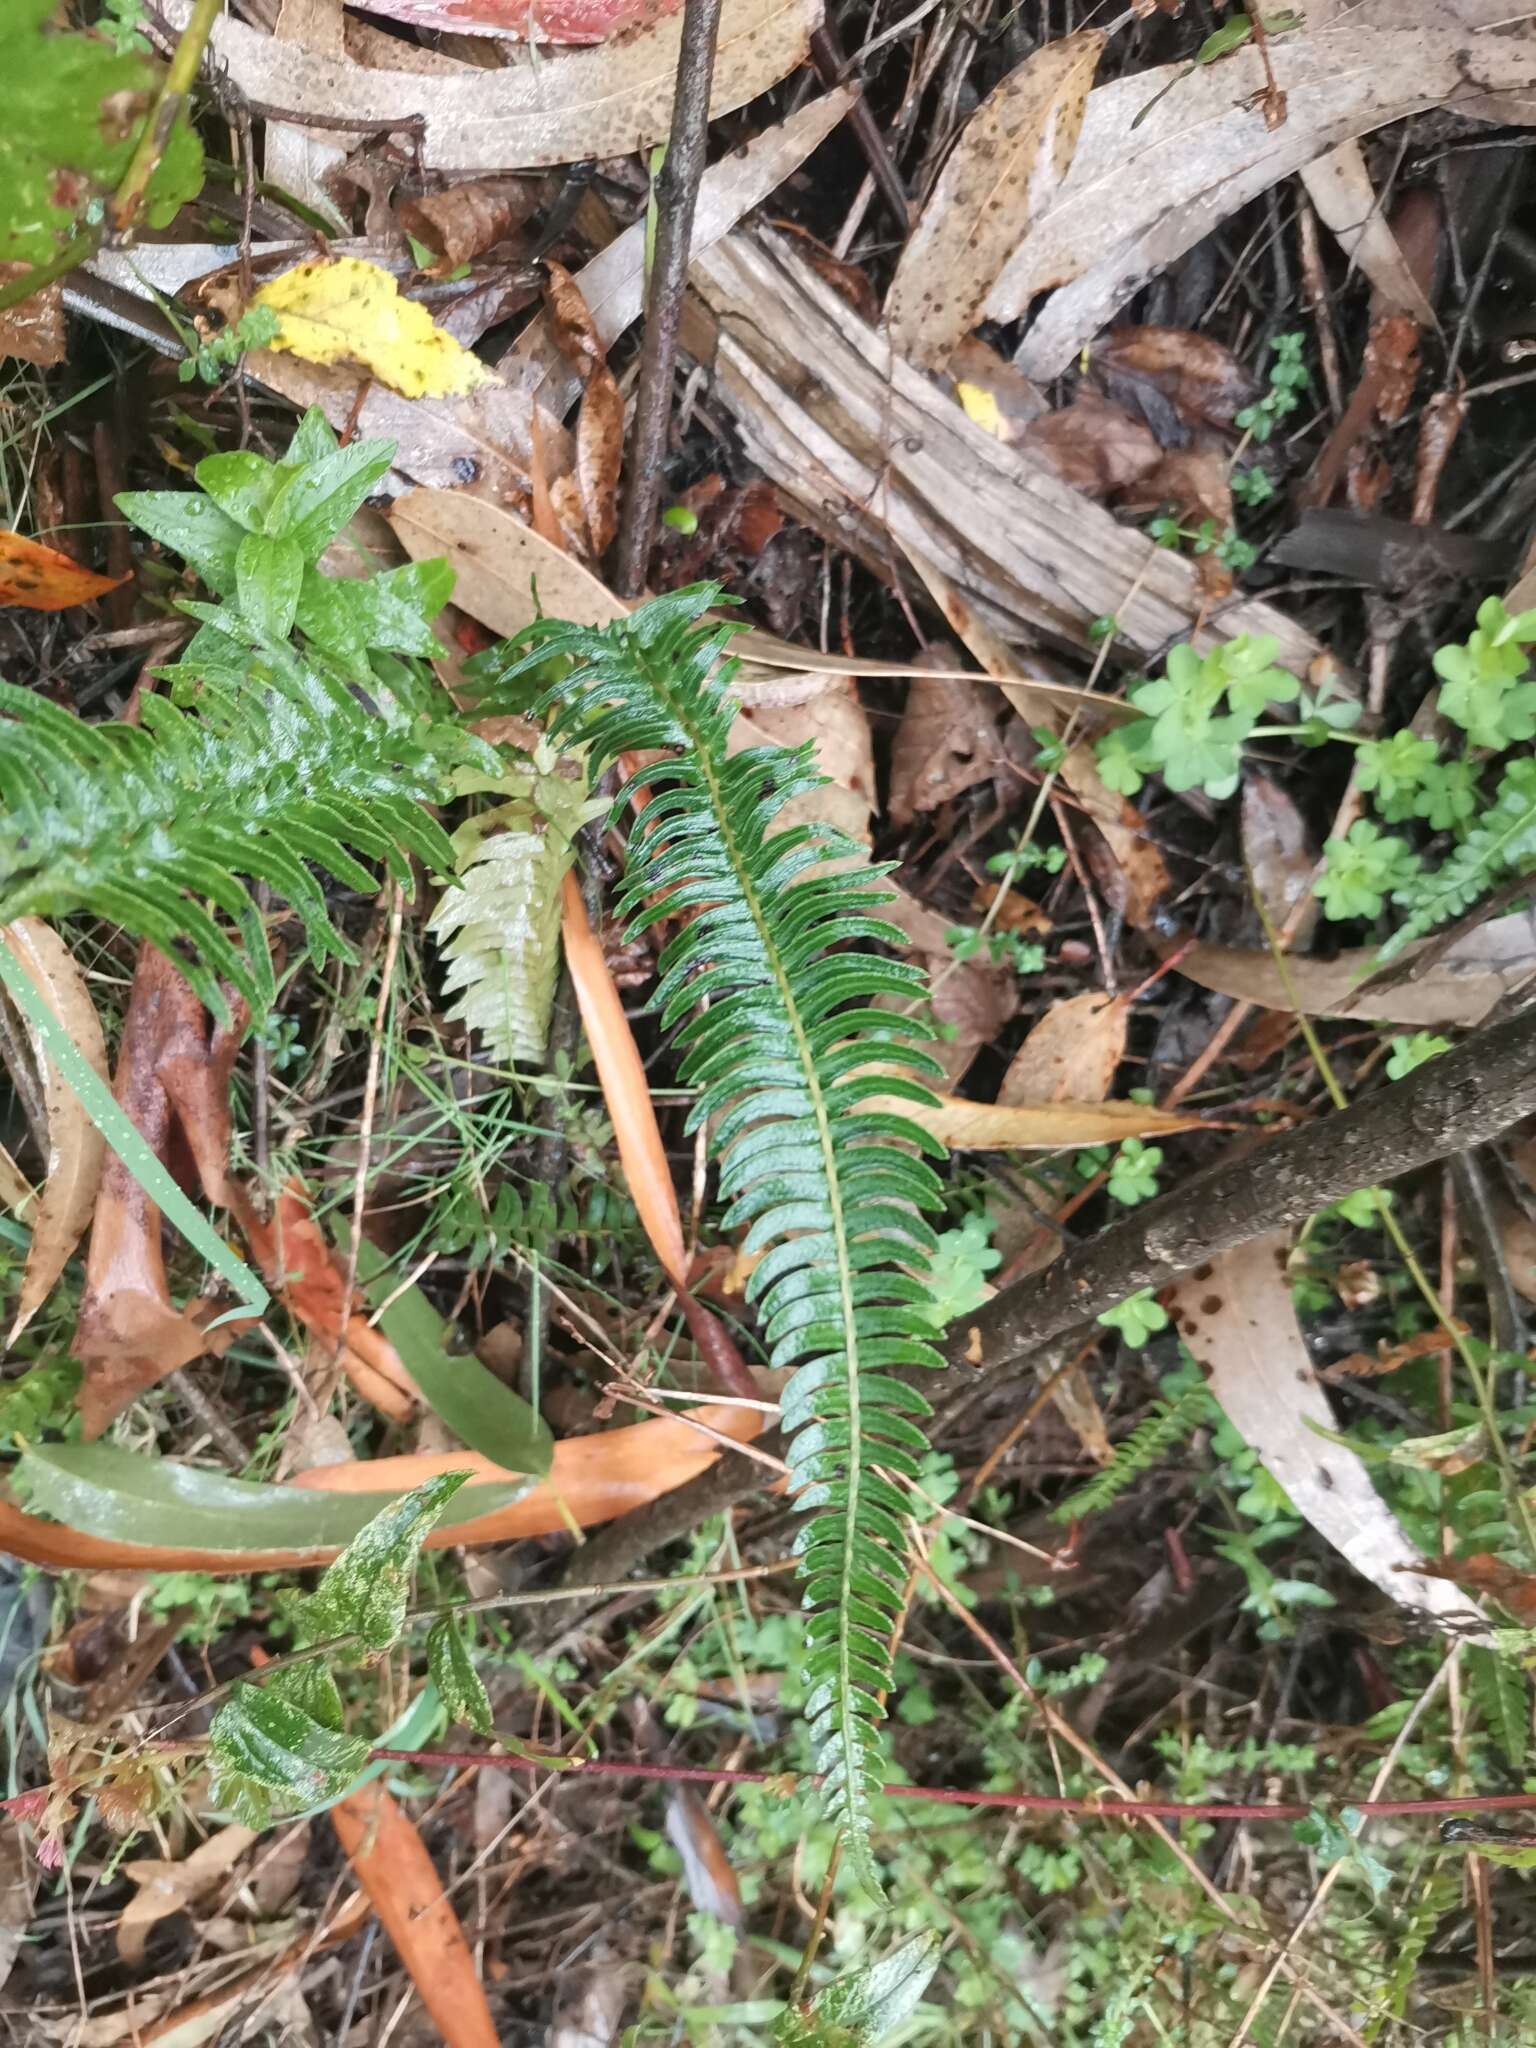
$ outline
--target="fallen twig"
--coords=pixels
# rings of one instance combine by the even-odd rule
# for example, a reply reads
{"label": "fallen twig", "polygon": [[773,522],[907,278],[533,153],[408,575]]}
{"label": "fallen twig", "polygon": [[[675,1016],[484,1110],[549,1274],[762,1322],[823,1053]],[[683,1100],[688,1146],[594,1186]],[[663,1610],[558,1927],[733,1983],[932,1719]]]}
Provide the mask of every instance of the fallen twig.
{"label": "fallen twig", "polygon": [[678,340],[698,193],[705,162],[711,89],[720,26],[721,0],[686,0],[670,137],[665,162],[657,186],[658,219],[654,261],[649,280],[636,410],[629,459],[629,485],[617,550],[615,588],[622,596],[638,596],[643,589],[660,498]]}

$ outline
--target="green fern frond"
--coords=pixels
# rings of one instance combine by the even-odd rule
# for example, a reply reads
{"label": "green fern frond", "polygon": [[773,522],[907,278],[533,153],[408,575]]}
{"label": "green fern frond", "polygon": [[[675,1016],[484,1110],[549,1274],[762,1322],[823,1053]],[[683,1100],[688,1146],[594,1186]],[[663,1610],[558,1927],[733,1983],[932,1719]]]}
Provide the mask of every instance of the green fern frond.
{"label": "green fern frond", "polygon": [[720,593],[707,585],[665,596],[603,631],[540,621],[512,643],[504,681],[559,653],[575,667],[545,698],[555,735],[586,747],[594,774],[623,754],[667,752],[632,777],[617,801],[639,800],[620,905],[632,932],[684,917],[661,954],[656,1006],[683,1051],[682,1077],[697,1089],[690,1127],[709,1122],[728,1228],[746,1226],[744,1250],[761,1254],[750,1281],[774,1365],[796,1368],[781,1397],[792,1484],[807,1520],[798,1539],[809,1614],[806,1711],[829,1811],[842,1823],[856,1867],[875,1888],[869,1802],[881,1783],[880,1699],[891,1683],[889,1640],[905,1580],[902,1476],[916,1477],[928,1403],[892,1369],[941,1365],[925,1310],[934,1233],[922,1214],[938,1205],[937,1146],[907,1118],[872,1106],[872,1097],[929,1100],[920,1078],[939,1070],[914,1044],[926,1027],[873,1004],[882,995],[909,1002],[925,993],[920,969],[849,947],[852,942],[901,943],[879,916],[884,868],[828,871],[820,864],[862,854],[847,836],[815,823],[775,829],[785,803],[821,783],[810,751],[758,747],[727,757],[735,708],[723,653],[733,628],[700,618]]}
{"label": "green fern frond", "polygon": [[1493,804],[1478,818],[1462,842],[1439,868],[1431,871],[1395,898],[1408,907],[1409,916],[1383,947],[1379,957],[1384,963],[1446,920],[1467,910],[1496,884],[1536,869],[1536,762],[1528,758],[1512,762],[1503,775]]}
{"label": "green fern frond", "polygon": [[1051,1511],[1052,1520],[1075,1521],[1103,1510],[1121,1496],[1141,1476],[1202,1427],[1220,1420],[1220,1412],[1213,1398],[1203,1386],[1191,1386],[1172,1404],[1158,1399],[1132,1433],[1116,1446],[1114,1460],[1090,1481]]}
{"label": "green fern frond", "polygon": [[274,994],[268,948],[247,879],[265,882],[299,914],[316,957],[351,958],[310,865],[346,888],[373,892],[372,860],[408,886],[412,854],[441,869],[452,864],[449,840],[425,806],[447,799],[456,764],[495,769],[496,757],[451,719],[434,715],[447,698],[407,657],[436,650],[429,622],[452,588],[447,564],[419,564],[365,579],[329,577],[318,565],[323,549],[388,466],[393,444],[372,442],[341,450],[320,413],[302,420],[283,464],[238,451],[198,465],[199,492],[127,495],[119,501],[136,522],[185,556],[223,603],[182,605],[202,625],[179,663],[164,673],[170,695],[144,694],[139,725],[82,722],[35,693],[0,682],[0,924],[24,916],[98,915],[173,956],[210,1007],[222,1008],[216,984],[225,977],[259,1010]]}
{"label": "green fern frond", "polygon": [[587,798],[584,785],[554,773],[554,755],[542,754],[496,779],[459,777],[460,793],[490,789],[511,799],[461,825],[452,840],[458,883],[444,892],[427,926],[438,938],[447,964],[444,993],[460,993],[448,1016],[478,1032],[493,1058],[509,1066],[543,1059],[559,963],[560,887],[573,859],[575,833],[607,805]]}

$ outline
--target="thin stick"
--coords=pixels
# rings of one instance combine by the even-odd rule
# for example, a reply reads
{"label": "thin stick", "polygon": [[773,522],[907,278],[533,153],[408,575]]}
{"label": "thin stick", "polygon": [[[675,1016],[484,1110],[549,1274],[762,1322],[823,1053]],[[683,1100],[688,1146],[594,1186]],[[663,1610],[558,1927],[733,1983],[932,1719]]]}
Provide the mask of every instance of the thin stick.
{"label": "thin stick", "polygon": [[120,236],[132,227],[187,97],[195,81],[215,21],[223,6],[223,0],[195,0],[192,13],[179,39],[154,106],[112,202],[112,225]]}
{"label": "thin stick", "polygon": [[686,0],[670,139],[657,193],[658,213],[655,259],[649,280],[636,412],[629,459],[630,477],[613,586],[620,595],[634,597],[642,592],[657,519],[672,404],[673,380],[697,195],[705,161],[711,91],[720,23],[721,0]]}

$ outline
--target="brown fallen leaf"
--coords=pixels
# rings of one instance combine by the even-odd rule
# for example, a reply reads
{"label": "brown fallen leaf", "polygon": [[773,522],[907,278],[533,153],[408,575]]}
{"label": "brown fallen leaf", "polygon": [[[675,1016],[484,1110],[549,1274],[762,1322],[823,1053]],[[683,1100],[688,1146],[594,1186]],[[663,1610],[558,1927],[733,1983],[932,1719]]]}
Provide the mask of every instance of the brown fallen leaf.
{"label": "brown fallen leaf", "polygon": [[981,681],[967,686],[918,676],[911,685],[892,746],[888,813],[893,824],[906,825],[920,812],[930,812],[970,788],[993,779],[1006,763],[997,717],[998,705],[995,693]]}
{"label": "brown fallen leaf", "polygon": [[[1217,539],[1234,529],[1229,459],[1222,448],[1205,445],[1167,451],[1156,466],[1132,485],[1121,498],[1121,509],[1133,518],[1166,506],[1181,526],[1197,532],[1203,527]],[[1235,583],[1232,571],[1224,564],[1216,547],[1202,541],[1195,554],[1196,571],[1205,597],[1214,602],[1229,596]]]}
{"label": "brown fallen leaf", "polygon": [[1081,30],[1040,47],[996,86],[965,126],[904,248],[885,305],[885,319],[895,347],[911,361],[927,368],[941,367],[956,344],[978,324],[983,303],[1022,234],[1049,203],[1071,166],[1093,77],[1106,39],[1100,30]]}
{"label": "brown fallen leaf", "polygon": [[617,526],[616,500],[623,455],[625,407],[601,340],[575,278],[561,265],[546,258],[545,267],[549,275],[548,304],[556,344],[582,380],[583,394],[576,432],[576,480],[590,538],[590,554],[599,558],[610,544]]}
{"label": "brown fallen leaf", "polygon": [[879,1106],[905,1115],[952,1150],[1060,1149],[1117,1143],[1129,1137],[1164,1136],[1202,1127],[1199,1115],[1165,1111],[1128,1101],[983,1104],[951,1095],[939,1095],[933,1108],[882,1100]]}
{"label": "brown fallen leaf", "polygon": [[499,2040],[465,1935],[415,1825],[380,1780],[375,1781],[332,1806],[330,1818],[355,1877],[368,1896],[418,1994],[447,2048],[498,2048]]}
{"label": "brown fallen leaf", "polygon": [[1125,1000],[1089,990],[1054,1004],[1035,1024],[1014,1057],[999,1089],[998,1104],[1010,1107],[1025,1104],[1102,1104],[1108,1096],[1124,1053],[1129,1024],[1129,1007]]}
{"label": "brown fallen leaf", "polygon": [[[292,123],[313,116],[356,132],[405,129],[417,161],[426,170],[526,169],[629,154],[667,138],[681,39],[681,19],[675,14],[650,21],[612,43],[546,55],[536,63],[415,73],[404,68],[369,70],[348,59],[319,57],[226,15],[215,21],[211,54],[241,93],[257,103],[278,107]],[[820,12],[813,0],[724,0],[709,106],[711,119],[727,115],[779,82],[803,62]],[[178,32],[188,24],[192,0],[166,0],[162,13]]]}
{"label": "brown fallen leaf", "polygon": [[[48,368],[65,360],[65,324],[61,282],[56,281],[0,313],[0,359],[17,359]],[[30,266],[21,262],[0,262],[0,288],[10,284],[27,272]]]}
{"label": "brown fallen leaf", "polygon": [[1231,427],[1236,412],[1259,396],[1255,378],[1223,344],[1185,328],[1146,325],[1116,328],[1095,340],[1090,355],[1091,366],[1113,397],[1125,403],[1126,394],[1156,394],[1185,426]]}
{"label": "brown fallen leaf", "polygon": [[1491,1554],[1476,1553],[1463,1558],[1449,1558],[1402,1565],[1399,1569],[1415,1575],[1448,1582],[1477,1594],[1492,1596],[1526,1627],[1536,1623],[1536,1574],[1522,1570]]}
{"label": "brown fallen leaf", "polygon": [[1151,430],[1121,407],[1091,390],[1084,389],[1065,407],[1030,421],[1013,439],[1069,487],[1100,502],[1132,486],[1158,467],[1163,453]]}
{"label": "brown fallen leaf", "polygon": [[1169,1308],[1174,1327],[1208,1373],[1212,1395],[1297,1511],[1357,1572],[1393,1600],[1442,1621],[1466,1616],[1468,1605],[1439,1586],[1418,1590],[1402,1573],[1418,1570],[1407,1534],[1376,1491],[1359,1454],[1321,1433],[1339,1428],[1326,1394],[1318,1380],[1297,1321],[1287,1268],[1289,1238],[1272,1234],[1227,1252],[1177,1285]]}
{"label": "brown fallen leaf", "polygon": [[[1525,984],[1536,971],[1536,922],[1528,912],[1514,912],[1473,929],[1438,952],[1431,941],[1405,949],[1390,977],[1371,977],[1377,965],[1374,949],[1351,949],[1328,961],[1290,957],[1285,969],[1301,1005],[1308,1015],[1354,1017],[1412,1026],[1480,1024],[1500,999]],[[1177,954],[1175,970],[1204,988],[1273,1010],[1290,1010],[1292,1001],[1285,980],[1270,953],[1198,942]],[[1415,979],[1412,968],[1420,958],[1429,961]],[[1161,938],[1159,948],[1172,952],[1175,943]]]}
{"label": "brown fallen leaf", "polygon": [[996,349],[973,334],[960,342],[950,355],[948,370],[959,403],[973,422],[1008,445],[1017,445],[1029,423],[1049,414],[1050,407],[1042,392]]}
{"label": "brown fallen leaf", "polygon": [[[1310,893],[1316,858],[1306,824],[1292,798],[1272,778],[1250,773],[1244,777],[1241,795],[1241,841],[1244,862],[1253,887],[1276,930],[1287,930],[1290,948],[1304,948],[1320,913],[1320,902]],[[1302,912],[1295,927],[1289,922],[1298,909]]]}
{"label": "brown fallen leaf", "polygon": [[450,271],[473,261],[515,233],[540,205],[539,180],[511,179],[466,183],[402,201],[396,209],[401,227],[435,254],[440,264]]}
{"label": "brown fallen leaf", "polygon": [[1407,314],[1384,314],[1373,322],[1365,353],[1363,378],[1374,386],[1376,415],[1384,424],[1394,424],[1403,418],[1410,406],[1422,364],[1419,349],[1419,327]]}
{"label": "brown fallen leaf", "polygon": [[134,1968],[142,1963],[149,1933],[162,1919],[191,1908],[223,1885],[234,1866],[258,1838],[254,1830],[232,1823],[200,1843],[180,1862],[135,1858],[121,1864],[121,1873],[132,1881],[137,1890],[120,1915],[115,1934],[118,1957]]}
{"label": "brown fallen leaf", "polygon": [[1489,93],[1527,95],[1536,79],[1536,52],[1527,36],[1478,35],[1476,78],[1466,68],[1467,31],[1439,6],[1399,0],[1367,0],[1328,23],[1275,46],[1290,109],[1285,124],[1270,130],[1257,109],[1266,85],[1262,58],[1252,43],[1192,72],[1178,63],[1127,74],[1090,92],[1075,160],[1052,202],[1029,224],[987,300],[986,317],[1005,322],[1019,318],[1039,291],[1057,288],[1030,328],[1019,361],[1026,374],[1044,381],[1062,372],[1135,292],[1232,213],[1341,143],[1435,105],[1486,110]]}
{"label": "brown fallen leaf", "polygon": [[[91,1232],[84,1288],[72,1349],[85,1371],[78,1397],[83,1436],[92,1440],[139,1394],[207,1350],[221,1351],[237,1332],[234,1325],[210,1333],[205,1326],[220,1313],[221,1303],[205,1298],[180,1311],[170,1301],[162,1249],[160,1212],[116,1152],[106,1154]],[[212,1200],[225,1193],[229,1134],[227,1088],[244,1020],[217,1029],[183,977],[156,948],[140,947],[114,1078],[115,1099],[157,1156],[172,1161],[177,1147],[190,1156]]]}
{"label": "brown fallen leaf", "polygon": [[959,1083],[981,1047],[992,1044],[1019,1009],[1018,979],[1007,969],[978,957],[956,962],[949,936],[953,924],[899,887],[879,911],[883,920],[896,926],[906,936],[911,956],[928,974],[934,1018],[946,1033],[928,1048],[939,1062],[951,1087]]}
{"label": "brown fallen leaf", "polygon": [[[32,1232],[8,1340],[12,1345],[47,1298],[89,1224],[96,1204],[106,1151],[105,1142],[74,1093],[46,1053],[39,1034],[26,1027],[36,1070],[42,1080],[48,1131],[47,1178],[30,1219]],[[68,1036],[103,1082],[108,1078],[107,1056],[99,1019],[83,978],[61,937],[39,919],[25,918],[0,929],[0,938],[37,987]]]}
{"label": "brown fallen leaf", "polygon": [[129,580],[128,575],[104,576],[82,567],[67,555],[13,532],[0,531],[0,604],[44,612],[60,611],[94,600]]}

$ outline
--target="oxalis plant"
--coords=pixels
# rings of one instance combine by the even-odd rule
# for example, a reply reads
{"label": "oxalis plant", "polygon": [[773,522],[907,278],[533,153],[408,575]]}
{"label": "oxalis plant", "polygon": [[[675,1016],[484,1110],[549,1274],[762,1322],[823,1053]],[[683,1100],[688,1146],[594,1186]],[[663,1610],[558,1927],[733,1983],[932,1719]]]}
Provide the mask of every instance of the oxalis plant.
{"label": "oxalis plant", "polygon": [[720,1227],[741,1229],[771,1366],[795,1368],[780,1398],[792,1487],[805,1519],[798,1541],[808,1619],[806,1714],[827,1803],[862,1879],[877,1892],[868,1803],[884,1776],[877,1727],[891,1678],[890,1643],[905,1580],[902,1478],[916,1478],[929,1404],[898,1372],[943,1364],[933,1342],[929,1261],[937,1240],[923,1214],[940,1206],[941,1186],[928,1158],[943,1151],[892,1104],[931,1100],[922,1080],[941,1071],[919,1044],[928,1027],[877,999],[915,1005],[926,992],[920,969],[860,948],[902,941],[879,917],[883,874],[847,836],[819,822],[784,823],[785,805],[822,784],[810,747],[727,749],[737,706],[730,693],[732,625],[707,616],[722,594],[709,584],[657,599],[604,630],[540,621],[509,643],[496,667],[503,688],[560,656],[569,670],[541,699],[553,736],[585,751],[595,777],[625,754],[648,757],[615,798],[615,810],[635,802],[620,909],[632,934],[681,920],[661,952],[655,1009],[681,1049],[681,1078],[695,1090],[688,1127],[706,1127],[726,1207]]}
{"label": "oxalis plant", "polygon": [[[1382,945],[1383,961],[1468,908],[1496,886],[1536,871],[1536,764],[1523,749],[1536,734],[1536,679],[1530,676],[1530,649],[1536,645],[1536,610],[1511,614],[1496,596],[1483,601],[1466,641],[1443,646],[1434,655],[1438,712],[1463,738],[1451,745],[1407,727],[1371,737],[1357,733],[1360,705],[1325,688],[1312,692],[1275,664],[1276,641],[1242,634],[1202,655],[1186,644],[1170,650],[1163,677],[1132,685],[1130,699],[1140,715],[1097,742],[1100,769],[1108,786],[1131,797],[1156,773],[1176,792],[1198,789],[1217,801],[1235,792],[1248,744],[1263,739],[1355,748],[1358,787],[1369,796],[1378,817],[1357,818],[1344,836],[1329,839],[1314,890],[1332,920],[1377,919],[1389,903],[1403,914]],[[1264,723],[1267,708],[1294,705],[1295,723]],[[1412,824],[1415,838],[1382,828]]]}

